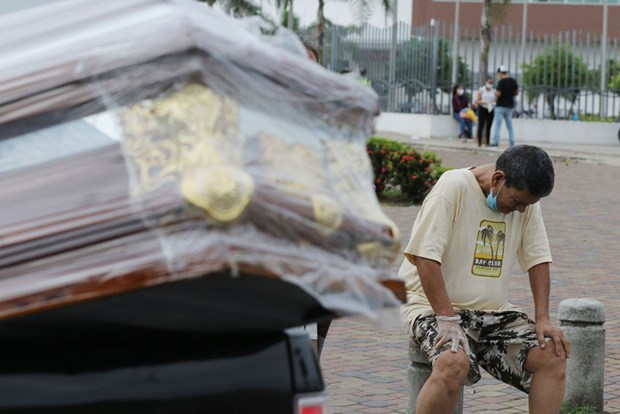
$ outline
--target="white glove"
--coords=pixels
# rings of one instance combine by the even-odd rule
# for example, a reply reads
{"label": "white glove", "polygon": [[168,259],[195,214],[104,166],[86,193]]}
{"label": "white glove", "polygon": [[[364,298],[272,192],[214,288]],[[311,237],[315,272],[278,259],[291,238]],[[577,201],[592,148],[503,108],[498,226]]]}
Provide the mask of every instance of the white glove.
{"label": "white glove", "polygon": [[465,352],[469,355],[469,345],[467,337],[460,325],[460,316],[457,315],[452,317],[444,316],[436,316],[437,324],[437,335],[434,347],[435,350],[441,349],[444,344],[451,342],[451,352],[456,353],[458,350],[459,345],[461,345]]}

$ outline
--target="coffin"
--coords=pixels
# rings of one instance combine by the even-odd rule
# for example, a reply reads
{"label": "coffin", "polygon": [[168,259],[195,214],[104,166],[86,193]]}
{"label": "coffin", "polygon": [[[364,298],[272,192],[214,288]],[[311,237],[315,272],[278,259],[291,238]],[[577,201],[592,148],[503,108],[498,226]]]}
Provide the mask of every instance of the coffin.
{"label": "coffin", "polygon": [[249,22],[239,23],[195,1],[133,0],[98,2],[79,0],[37,8],[0,19],[2,61],[0,73],[0,338],[54,335],[132,335],[148,332],[197,332],[262,331],[286,328],[341,315],[373,315],[385,308],[396,308],[402,299],[403,287],[387,269],[401,246],[396,225],[383,214],[372,187],[372,170],[364,147],[378,111],[378,98],[371,89],[324,69],[304,58],[303,48],[291,33],[262,34]]}

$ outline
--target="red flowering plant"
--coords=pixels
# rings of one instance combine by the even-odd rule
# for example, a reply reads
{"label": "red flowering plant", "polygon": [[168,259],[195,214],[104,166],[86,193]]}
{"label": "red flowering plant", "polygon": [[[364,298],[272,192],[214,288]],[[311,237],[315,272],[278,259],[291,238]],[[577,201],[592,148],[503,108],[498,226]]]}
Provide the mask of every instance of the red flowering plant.
{"label": "red flowering plant", "polygon": [[378,138],[371,138],[367,144],[367,149],[372,165],[375,179],[374,183],[376,192],[380,194],[386,190],[390,185],[392,179],[394,167],[393,160],[393,155],[400,149],[400,144],[396,142]]}
{"label": "red flowering plant", "polygon": [[421,202],[440,176],[446,169],[441,166],[441,160],[434,154],[429,152],[421,153],[415,150],[412,146],[381,138],[373,137],[367,142],[367,149],[373,167],[375,178],[374,184],[376,188],[377,194],[380,199],[397,199],[415,204]]}

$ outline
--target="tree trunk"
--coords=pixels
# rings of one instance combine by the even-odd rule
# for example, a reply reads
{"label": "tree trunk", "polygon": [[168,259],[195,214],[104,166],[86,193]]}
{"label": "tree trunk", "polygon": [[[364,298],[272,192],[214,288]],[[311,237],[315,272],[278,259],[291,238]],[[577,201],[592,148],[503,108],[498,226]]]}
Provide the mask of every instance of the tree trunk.
{"label": "tree trunk", "polygon": [[551,119],[556,120],[555,107],[554,102],[555,104],[555,93],[550,93],[546,94],[547,102],[550,112]]}
{"label": "tree trunk", "polygon": [[288,29],[293,30],[294,30],[294,17],[293,6],[294,0],[289,0],[288,4],[287,25]]}
{"label": "tree trunk", "polygon": [[[317,38],[319,57],[320,60],[323,61],[324,33],[325,20],[324,13],[324,0],[319,0],[318,10],[317,15]],[[336,62],[332,62],[333,65]]]}
{"label": "tree trunk", "polygon": [[225,9],[225,13],[229,15],[231,15],[232,11],[232,4],[233,0],[227,0],[226,2]]}
{"label": "tree trunk", "polygon": [[481,45],[479,78],[480,84],[484,83],[489,75],[488,68],[488,56],[491,40],[491,21],[490,16],[491,0],[484,0],[481,18],[481,34],[480,39]]}
{"label": "tree trunk", "polygon": [[208,0],[206,1],[208,5],[208,6],[212,7],[214,4],[216,0]]}

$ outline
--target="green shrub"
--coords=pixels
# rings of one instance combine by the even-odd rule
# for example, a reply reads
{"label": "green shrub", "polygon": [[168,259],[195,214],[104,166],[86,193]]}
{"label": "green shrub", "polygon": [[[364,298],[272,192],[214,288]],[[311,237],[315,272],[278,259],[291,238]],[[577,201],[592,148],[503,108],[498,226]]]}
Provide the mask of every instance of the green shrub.
{"label": "green shrub", "polygon": [[602,118],[601,119],[600,114],[591,114],[589,113],[585,114],[579,115],[579,119],[580,121],[591,122],[607,122],[611,123],[619,121],[618,120],[618,118],[614,117],[606,117]]}
{"label": "green shrub", "polygon": [[375,179],[374,185],[379,199],[394,199],[414,203],[420,203],[438,179],[447,169],[441,166],[441,160],[436,154],[428,152],[421,154],[411,146],[393,141],[373,136],[368,142],[367,149],[373,168]]}

